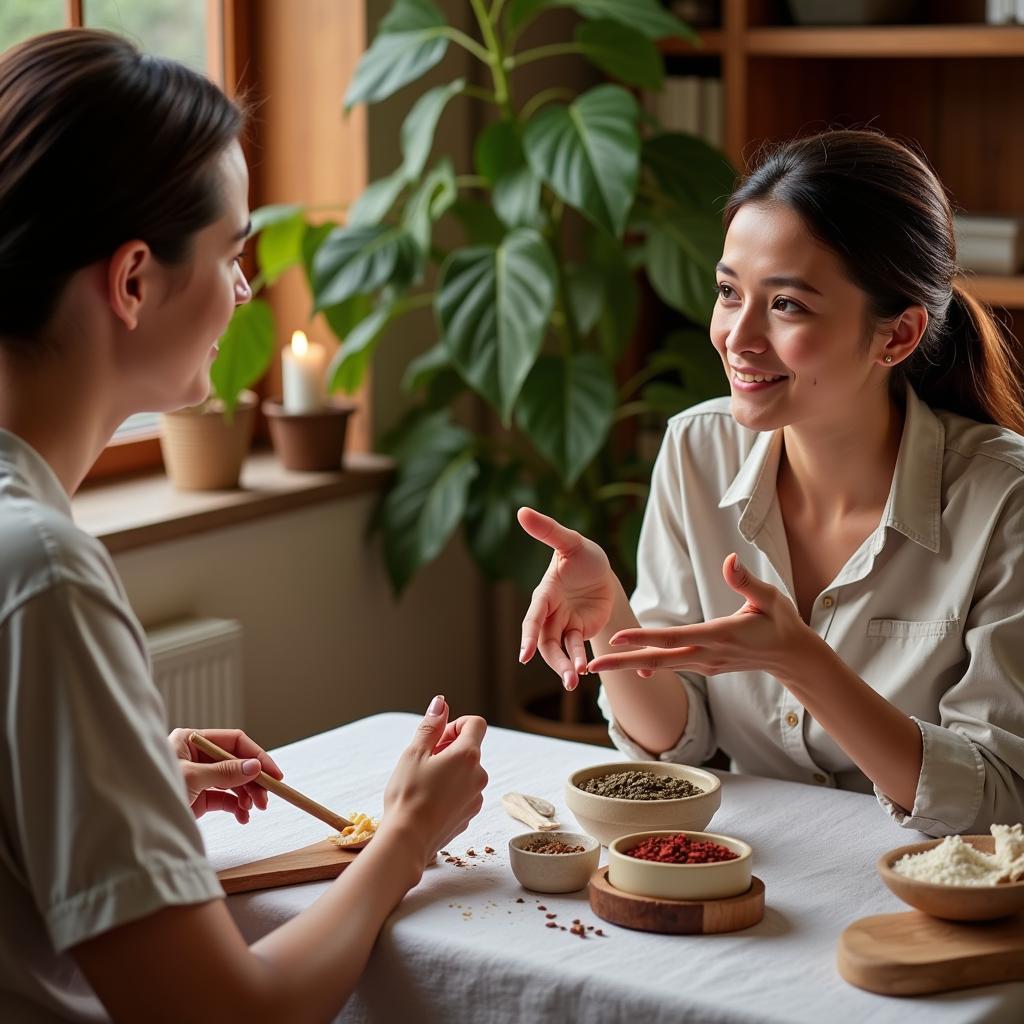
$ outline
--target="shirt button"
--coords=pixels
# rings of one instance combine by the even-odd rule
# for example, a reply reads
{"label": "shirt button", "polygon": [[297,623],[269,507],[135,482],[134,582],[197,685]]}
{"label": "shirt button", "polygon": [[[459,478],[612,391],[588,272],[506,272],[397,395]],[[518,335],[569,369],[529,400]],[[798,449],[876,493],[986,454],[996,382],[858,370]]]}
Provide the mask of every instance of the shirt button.
{"label": "shirt button", "polygon": [[834,604],[834,598],[830,596],[826,596],[822,599],[822,603],[825,608],[831,608]]}
{"label": "shirt button", "polygon": [[824,784],[827,782],[827,778],[824,774],[818,773],[813,774],[813,780],[819,784]]}
{"label": "shirt button", "polygon": [[790,727],[794,727],[798,724],[799,720],[798,715],[792,712],[790,712],[786,715],[785,720],[786,724]]}

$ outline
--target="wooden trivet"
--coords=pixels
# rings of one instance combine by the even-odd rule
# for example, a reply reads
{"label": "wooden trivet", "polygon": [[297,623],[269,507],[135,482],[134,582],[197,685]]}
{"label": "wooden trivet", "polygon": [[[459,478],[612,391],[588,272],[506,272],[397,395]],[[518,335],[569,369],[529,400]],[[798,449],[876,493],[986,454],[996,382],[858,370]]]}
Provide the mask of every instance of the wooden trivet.
{"label": "wooden trivet", "polygon": [[849,983],[875,993],[896,996],[922,995],[987,984],[1024,980],[1024,914],[992,921],[957,922],[938,919],[917,911],[865,917],[850,924],[840,936],[837,953],[837,965],[840,975]]}
{"label": "wooden trivet", "polygon": [[754,875],[750,888],[739,896],[709,900],[677,900],[659,899],[627,893],[612,887],[607,879],[608,867],[601,867],[592,875],[588,888],[590,905],[595,914],[611,923],[636,930],[672,934],[709,934],[743,930],[761,921],[764,913],[765,889],[763,882]]}
{"label": "wooden trivet", "polygon": [[218,878],[227,894],[243,892],[335,878],[357,857],[358,851],[341,850],[334,842],[328,839],[306,847],[218,872]]}

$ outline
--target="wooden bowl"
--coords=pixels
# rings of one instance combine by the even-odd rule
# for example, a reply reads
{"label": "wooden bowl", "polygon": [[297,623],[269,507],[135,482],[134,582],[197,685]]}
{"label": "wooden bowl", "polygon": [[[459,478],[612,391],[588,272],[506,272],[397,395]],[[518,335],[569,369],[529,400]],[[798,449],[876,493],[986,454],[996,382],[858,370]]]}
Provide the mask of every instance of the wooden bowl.
{"label": "wooden bowl", "polygon": [[[703,769],[665,762],[639,762],[606,763],[582,769],[572,773],[566,783],[565,802],[583,830],[607,846],[619,837],[643,831],[658,830],[703,830],[718,810],[721,800],[721,784],[718,777]],[[690,797],[656,800],[635,800],[607,797],[589,793],[579,788],[580,784],[597,777],[623,771],[646,771],[658,775],[685,778],[705,792]]]}
{"label": "wooden bowl", "polygon": [[[904,855],[921,853],[937,846],[942,840],[937,839],[898,847],[882,855],[877,862],[877,869],[885,885],[905,903],[931,916],[950,920],[973,921],[994,919],[1024,911],[1024,881],[986,886],[958,886],[918,881],[899,874],[891,866]],[[965,836],[961,838],[980,851],[990,854],[994,852],[995,839],[990,835]]]}
{"label": "wooden bowl", "polygon": [[[696,831],[666,830],[644,832],[620,837],[609,845],[608,881],[616,889],[632,894],[660,899],[685,900],[723,899],[745,893],[751,886],[753,849],[743,841],[723,835]],[[666,836],[682,834],[693,840],[714,842],[731,850],[739,855],[737,859],[705,864],[672,864],[644,860],[629,856],[628,852],[650,836]]]}
{"label": "wooden bowl", "polygon": [[[510,865],[514,875],[523,887],[532,891],[544,893],[562,893],[575,891],[585,888],[598,865],[600,853],[600,844],[590,836],[560,831],[535,831],[519,835],[509,841],[509,853]],[[561,842],[585,847],[582,852],[553,854],[528,851],[523,848],[538,839]]]}

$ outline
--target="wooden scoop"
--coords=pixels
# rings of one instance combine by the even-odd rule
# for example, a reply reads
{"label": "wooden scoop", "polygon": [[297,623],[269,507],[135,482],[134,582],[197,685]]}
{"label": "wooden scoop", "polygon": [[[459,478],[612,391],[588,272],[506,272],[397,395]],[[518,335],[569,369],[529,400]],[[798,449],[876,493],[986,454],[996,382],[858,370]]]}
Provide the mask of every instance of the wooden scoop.
{"label": "wooden scoop", "polygon": [[513,818],[522,822],[531,828],[540,831],[549,831],[556,830],[561,827],[559,822],[552,819],[556,809],[547,801],[540,798],[518,793],[507,793],[502,798],[502,804],[507,813]]}
{"label": "wooden scoop", "polygon": [[[354,824],[346,818],[332,811],[284,783],[261,771],[253,781],[279,796],[284,800],[330,826],[339,832]],[[226,751],[197,732],[192,732],[189,737],[189,741],[213,759],[220,761],[233,760],[238,756]]]}

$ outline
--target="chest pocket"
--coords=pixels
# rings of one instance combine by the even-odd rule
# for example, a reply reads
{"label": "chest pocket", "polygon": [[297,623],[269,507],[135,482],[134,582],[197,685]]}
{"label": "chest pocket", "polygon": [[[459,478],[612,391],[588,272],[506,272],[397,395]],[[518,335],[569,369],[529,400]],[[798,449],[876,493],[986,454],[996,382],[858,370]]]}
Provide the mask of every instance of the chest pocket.
{"label": "chest pocket", "polygon": [[867,627],[868,638],[893,639],[907,639],[942,638],[956,631],[959,625],[959,618],[922,621],[877,618],[869,620]]}

